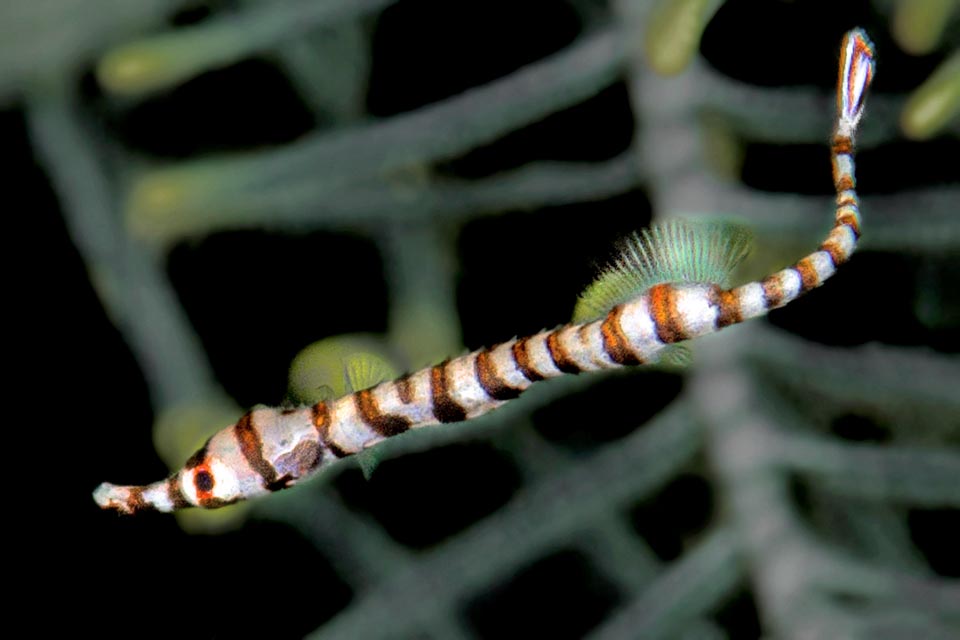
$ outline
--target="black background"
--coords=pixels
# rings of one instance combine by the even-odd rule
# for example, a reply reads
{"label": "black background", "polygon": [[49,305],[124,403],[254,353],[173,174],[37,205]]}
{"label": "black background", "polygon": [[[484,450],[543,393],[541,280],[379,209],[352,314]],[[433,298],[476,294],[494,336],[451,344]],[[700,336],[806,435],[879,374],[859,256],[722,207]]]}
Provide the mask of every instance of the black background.
{"label": "black background", "polygon": [[[300,636],[350,602],[351,590],[309,543],[281,525],[255,523],[237,533],[216,537],[188,536],[166,515],[120,518],[97,509],[89,494],[100,481],[149,482],[168,473],[150,445],[152,410],[138,366],[99,303],[60,216],[56,197],[33,156],[19,104],[0,114],[5,153],[14,160],[10,183],[28,205],[7,213],[26,225],[31,328],[26,343],[40,356],[25,371],[25,386],[43,398],[17,435],[28,442],[10,454],[23,466],[9,491],[27,510],[8,511],[10,527],[24,530],[37,545],[22,557],[32,567],[22,589],[30,600],[53,607],[33,620],[39,632],[53,625],[127,635],[142,632],[204,637],[266,634],[272,637]],[[176,245],[169,252],[167,270],[226,390],[243,406],[282,401],[288,362],[302,345],[330,334],[386,329],[386,289],[376,248],[363,237],[319,232],[298,236],[247,231],[222,233]],[[649,222],[650,206],[641,189],[607,201],[485,218],[465,225],[459,235],[458,301],[466,347],[474,348],[565,321],[573,300],[614,238]],[[374,116],[389,117],[492,80],[571,44],[581,29],[576,13],[561,2],[457,2],[404,0],[372,22],[374,49],[368,108]],[[107,132],[142,152],[173,159],[214,151],[280,144],[319,126],[281,74],[267,59],[255,59],[204,75],[169,93],[123,109],[111,108],[90,74],[77,80],[86,104]],[[736,0],[722,8],[704,35],[702,53],[716,69],[744,81],[767,86],[812,85],[828,91],[833,81],[836,49],[843,31],[858,24],[872,33],[880,55],[875,92],[906,92],[925,78],[945,54],[912,59],[899,52],[868,2],[752,2]],[[451,532],[500,504],[519,482],[515,470],[495,464],[481,448],[454,449],[387,462],[365,489],[357,472],[345,472],[336,487],[361,508],[373,506],[389,533],[413,547],[430,546],[437,530]],[[823,288],[772,316],[769,321],[825,344],[852,345],[876,341],[957,351],[958,326],[927,330],[913,316],[918,257],[864,252]],[[619,82],[592,99],[438,168],[443,174],[479,177],[539,159],[600,160],[627,150],[635,129],[625,84]],[[957,180],[958,141],[943,138],[922,144],[897,141],[858,155],[859,188],[864,197]],[[475,603],[465,613],[482,637],[496,637],[517,591],[539,592],[560,580],[581,583],[584,615],[601,615],[612,597],[586,573],[578,556],[557,556]],[[773,191],[829,194],[826,147],[752,144],[747,149],[742,180],[751,187]],[[432,521],[427,507],[403,530],[391,529],[390,503],[404,499],[403,482],[421,483],[432,474],[466,473],[484,468],[488,482],[453,524]],[[935,543],[935,534],[957,529],[957,513],[916,512],[911,522],[918,542],[941,573],[960,575],[956,560]],[[327,296],[353,297],[360,281],[368,293],[331,314],[320,308],[292,317],[282,311],[284,302],[315,290],[317,279],[290,279],[312,268],[320,274]],[[539,239],[524,274],[487,264],[486,251],[526,251],[533,237]],[[745,595],[723,618],[737,638],[757,633],[749,598]],[[694,480],[673,490],[709,509],[703,485]],[[941,271],[957,290],[958,259],[956,255],[938,258]],[[273,308],[236,313],[242,301],[265,297],[275,301]],[[552,629],[548,615],[537,629],[563,637],[576,634],[577,625]],[[871,440],[871,425],[851,425],[842,436]],[[204,19],[204,10],[174,16],[179,24]],[[680,378],[665,377],[656,382],[675,394]],[[647,509],[676,511],[669,499]],[[62,606],[77,612],[55,616]]]}

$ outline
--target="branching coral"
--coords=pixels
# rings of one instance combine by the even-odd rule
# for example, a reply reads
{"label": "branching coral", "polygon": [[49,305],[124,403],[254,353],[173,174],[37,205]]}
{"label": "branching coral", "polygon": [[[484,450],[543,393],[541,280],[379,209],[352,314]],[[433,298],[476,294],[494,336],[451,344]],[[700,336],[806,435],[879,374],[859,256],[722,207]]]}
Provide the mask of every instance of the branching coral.
{"label": "branching coral", "polygon": [[[384,460],[367,483],[344,464],[317,482],[254,505],[237,540],[249,540],[263,521],[285,523],[305,537],[355,595],[333,606],[317,602],[340,587],[299,573],[284,544],[252,551],[242,578],[280,575],[286,592],[242,624],[294,635],[316,627],[318,637],[498,636],[513,611],[533,615],[526,629],[569,636],[716,637],[749,633],[752,601],[764,633],[790,637],[948,637],[957,630],[957,569],[925,535],[924,517],[944,531],[958,506],[959,374],[949,341],[956,326],[956,294],[942,276],[956,266],[958,180],[897,179],[915,164],[927,175],[944,165],[936,152],[956,152],[956,30],[924,27],[923,5],[949,27],[958,19],[947,2],[899,3],[893,29],[897,44],[927,56],[911,62],[871,14],[817,14],[805,64],[832,78],[832,50],[844,30],[859,22],[878,38],[880,82],[860,139],[867,252],[826,288],[765,324],[729,331],[703,343],[677,397],[670,373],[555,381],[478,422],[407,435],[385,445]],[[618,195],[616,209],[649,195],[655,217],[737,215],[759,236],[758,272],[794,259],[825,230],[830,203],[826,150],[831,98],[826,87],[789,86],[794,49],[751,44],[759,76],[718,64],[715,45],[777,33],[795,44],[809,17],[802,7],[779,7],[781,21],[754,33],[732,26],[739,3],[687,2],[689,38],[650,38],[647,2],[573,3],[586,26],[573,42],[493,81],[413,111],[374,118],[363,112],[374,15],[389,3],[330,3],[303,22],[280,19],[314,3],[260,0],[217,9],[189,28],[166,20],[178,3],[47,2],[1,8],[1,94],[25,109],[31,143],[59,199],[64,219],[107,314],[131,349],[146,382],[159,426],[200,406],[211,415],[278,394],[242,390],[283,373],[240,373],[252,360],[248,342],[230,343],[237,365],[224,365],[210,337],[225,328],[182,305],[165,269],[169,247],[233,229],[273,229],[291,235],[322,229],[369,237],[386,263],[391,298],[389,318],[349,329],[382,333],[401,366],[417,366],[451,353],[461,338],[472,348],[497,337],[470,327],[565,322],[563,315],[511,308],[507,279],[464,291],[483,300],[456,322],[454,240],[460,231],[462,255],[485,218],[504,213],[494,236],[513,236],[517,219],[535,219],[524,256],[487,244],[484,255],[505,260],[525,289],[550,288],[572,304],[582,282],[556,282],[581,243],[595,259],[602,244],[582,230],[576,248],[559,243],[559,220],[590,228],[639,227],[644,220],[604,222],[604,200]],[[130,146],[109,122],[144,90],[157,91],[255,51],[267,52],[316,116],[316,130],[272,148],[164,163]],[[609,90],[625,77],[636,126],[634,139],[602,161],[549,157],[478,178],[448,162]],[[369,285],[348,280],[361,266],[347,260],[291,290],[279,281],[232,302],[230,323],[265,306],[281,317],[348,315]],[[137,591],[174,565],[181,575],[223,562],[230,534],[208,542],[160,527],[148,542],[109,519],[137,547],[138,571],[99,570],[111,590]],[[761,150],[818,148],[804,195],[745,187]],[[111,64],[156,42],[173,43],[179,70],[158,84],[124,85],[125,99],[112,96]],[[412,552],[383,496],[436,531],[478,483],[492,491],[504,481],[507,494]],[[670,519],[705,507],[685,492],[654,519],[650,507],[689,473],[705,479],[716,506],[704,522],[676,531]],[[487,443],[516,470],[515,485],[463,462],[468,478],[437,462],[465,443]],[[104,409],[85,431],[98,450],[125,451],[144,420]],[[275,15],[280,28],[259,40],[237,29],[234,49],[203,38],[205,32],[241,26],[252,15]],[[92,557],[113,557],[125,543],[90,514]],[[656,51],[679,67],[669,79],[648,71],[644,56],[677,42],[688,51]],[[237,612],[215,600],[209,630],[237,630]],[[78,73],[98,67],[106,95],[77,92]],[[542,563],[572,555],[558,575],[536,579]],[[643,401],[626,419],[605,388],[630,402]],[[90,406],[110,404],[102,390],[84,387]],[[898,126],[911,138],[937,138],[926,146],[901,141]],[[672,556],[656,542],[666,535],[680,548]],[[539,610],[536,595],[547,595],[560,605]],[[189,449],[205,436],[196,433],[177,446]],[[87,503],[89,486],[79,486],[76,503]],[[439,475],[417,483],[414,468]],[[798,162],[765,173],[793,174]],[[563,426],[580,435],[565,443]],[[473,268],[460,256],[465,280]]]}

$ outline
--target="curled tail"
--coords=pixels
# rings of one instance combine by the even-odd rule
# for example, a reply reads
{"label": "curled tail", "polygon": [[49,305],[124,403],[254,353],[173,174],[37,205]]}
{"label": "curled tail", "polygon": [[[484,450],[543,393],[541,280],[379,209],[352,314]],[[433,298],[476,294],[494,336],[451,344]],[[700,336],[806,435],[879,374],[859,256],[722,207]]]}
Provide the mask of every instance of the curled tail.
{"label": "curled tail", "polygon": [[215,435],[170,478],[145,486],[99,485],[93,497],[101,507],[128,513],[149,509],[171,511],[189,506],[212,508],[289,487],[339,458],[359,452],[393,435],[431,424],[461,421],[486,413],[515,398],[535,382],[557,376],[655,362],[671,344],[710,333],[784,305],[824,282],[853,252],[860,234],[859,206],[854,182],[853,137],[863,111],[864,94],[874,74],[873,47],[862,30],[856,29],[845,35],[841,55],[837,102],[837,122],[831,146],[834,181],[837,193],[835,225],[817,251],[763,280],[728,289],[722,283],[746,252],[746,238],[742,233],[672,222],[637,237],[625,245],[616,261],[582,297],[574,323],[478,351],[334,400],[295,410],[257,408]]}
{"label": "curled tail", "polygon": [[838,267],[849,259],[856,247],[861,231],[853,152],[854,136],[864,109],[865,93],[874,75],[875,64],[873,46],[863,30],[858,28],[846,33],[842,43],[837,92],[837,119],[831,145],[833,177],[836,194],[835,224],[817,251],[803,258],[793,266],[773,274],[762,281],[751,283],[720,293],[721,310],[720,327],[761,315],[770,310],[784,306],[804,293],[820,285],[835,272]]}

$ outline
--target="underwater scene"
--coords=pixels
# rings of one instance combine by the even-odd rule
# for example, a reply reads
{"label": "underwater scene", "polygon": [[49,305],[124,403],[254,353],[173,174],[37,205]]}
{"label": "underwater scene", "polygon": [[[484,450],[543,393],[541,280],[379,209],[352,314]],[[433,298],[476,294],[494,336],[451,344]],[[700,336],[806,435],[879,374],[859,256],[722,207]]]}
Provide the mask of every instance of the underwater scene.
{"label": "underwater scene", "polygon": [[69,606],[69,614],[31,621],[32,628],[122,636],[390,639],[585,638],[960,638],[960,3],[955,0],[563,0],[459,2],[432,0],[12,0],[0,4],[0,122],[16,204],[27,226],[29,304],[43,363],[30,385],[62,421],[33,417],[18,456],[44,468],[16,490],[60,541],[37,551],[20,598]]}

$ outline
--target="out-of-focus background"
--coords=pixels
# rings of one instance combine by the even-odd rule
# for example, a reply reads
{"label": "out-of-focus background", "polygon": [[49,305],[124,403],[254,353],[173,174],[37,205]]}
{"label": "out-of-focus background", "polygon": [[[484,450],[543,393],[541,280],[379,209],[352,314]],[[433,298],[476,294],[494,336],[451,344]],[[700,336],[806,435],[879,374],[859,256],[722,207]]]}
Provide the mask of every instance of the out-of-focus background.
{"label": "out-of-focus background", "polygon": [[[20,595],[48,606],[33,628],[189,637],[448,638],[756,638],[948,638],[960,635],[960,362],[960,8],[955,0],[861,0],[839,3],[775,0],[572,0],[453,2],[434,0],[11,0],[0,5],[0,122],[13,217],[27,229],[7,243],[25,246],[41,373],[29,383],[47,398],[37,420],[16,429],[32,444],[7,453],[34,470],[11,487],[49,520]],[[343,392],[344,361],[376,362],[387,376],[569,320],[574,302],[620,236],[670,216],[721,217],[750,225],[757,247],[738,278],[759,277],[810,252],[833,222],[828,144],[839,39],[851,26],[865,27],[877,46],[877,74],[859,139],[857,163],[864,224],[863,248],[827,285],[768,317],[695,343],[691,365],[553,380],[480,421],[408,433],[291,491],[220,511],[124,518],[97,510],[89,494],[99,482],[144,483],[162,478],[206,438],[256,404],[298,404]]]}

